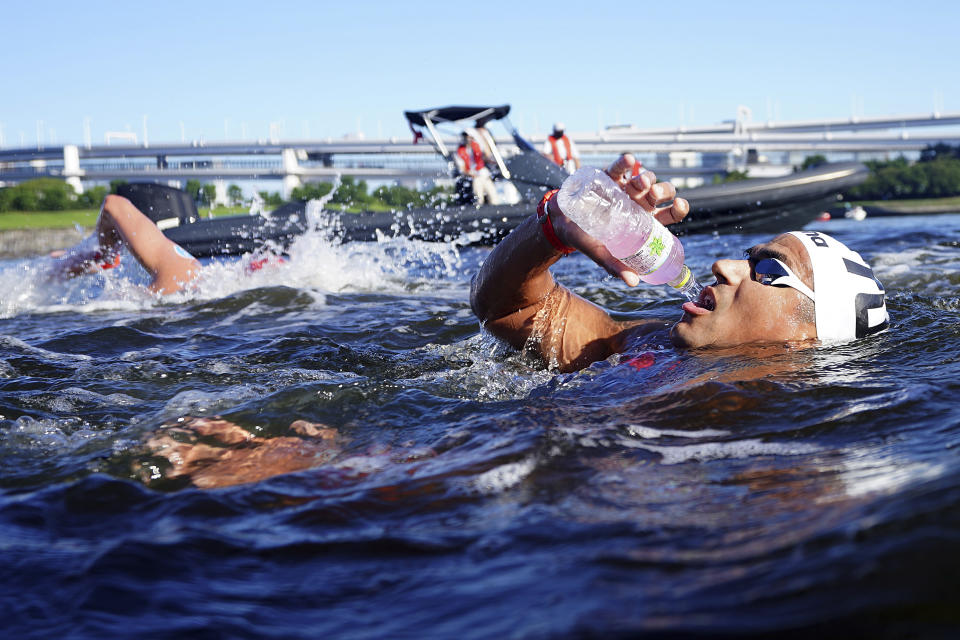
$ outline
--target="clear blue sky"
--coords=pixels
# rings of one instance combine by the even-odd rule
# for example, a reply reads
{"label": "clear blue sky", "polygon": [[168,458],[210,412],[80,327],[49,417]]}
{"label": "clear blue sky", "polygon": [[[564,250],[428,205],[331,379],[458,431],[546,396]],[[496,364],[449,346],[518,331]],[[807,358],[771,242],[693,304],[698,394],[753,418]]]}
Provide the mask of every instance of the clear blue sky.
{"label": "clear blue sky", "polygon": [[511,103],[514,123],[529,134],[544,133],[555,119],[563,120],[571,132],[597,131],[599,125],[627,123],[650,127],[709,124],[733,118],[738,104],[751,107],[755,120],[825,118],[944,111],[960,111],[960,69],[956,44],[960,3],[946,1],[800,2],[702,1],[651,3],[485,1],[466,5],[452,2],[284,1],[73,2],[6,2],[0,9],[4,61],[0,99],[0,123],[5,147],[36,144],[38,123],[45,143],[84,142],[84,118],[89,118],[93,143],[103,143],[105,132],[129,130],[141,136],[145,114],[150,142],[181,140],[181,124],[187,139],[267,138],[272,122],[282,126],[281,138],[337,137],[360,130],[366,134],[408,136],[402,110],[454,104]]}

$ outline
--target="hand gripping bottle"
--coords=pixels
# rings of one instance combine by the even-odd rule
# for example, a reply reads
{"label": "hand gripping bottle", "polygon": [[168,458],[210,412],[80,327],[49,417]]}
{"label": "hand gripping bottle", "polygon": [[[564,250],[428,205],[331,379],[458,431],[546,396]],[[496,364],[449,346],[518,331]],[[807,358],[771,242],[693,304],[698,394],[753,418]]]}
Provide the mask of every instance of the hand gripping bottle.
{"label": "hand gripping bottle", "polygon": [[603,243],[613,255],[635,270],[641,279],[650,284],[668,284],[690,300],[696,300],[699,296],[701,288],[684,262],[684,250],[679,240],[648,212],[635,202],[603,171],[590,167],[583,167],[567,178],[563,183],[557,196],[558,205],[565,215],[586,232]]}

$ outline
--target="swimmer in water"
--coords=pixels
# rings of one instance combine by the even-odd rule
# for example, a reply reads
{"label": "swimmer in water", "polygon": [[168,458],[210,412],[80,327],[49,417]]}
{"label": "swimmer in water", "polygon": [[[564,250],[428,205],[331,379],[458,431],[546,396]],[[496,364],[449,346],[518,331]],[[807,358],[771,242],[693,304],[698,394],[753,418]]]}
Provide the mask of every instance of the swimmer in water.
{"label": "swimmer in water", "polygon": [[[671,341],[678,347],[724,347],[752,343],[797,343],[818,339],[823,342],[844,341],[875,333],[889,325],[883,287],[860,256],[832,237],[813,231],[785,233],[747,250],[744,260],[718,260],[711,268],[717,282],[705,288],[697,301],[683,304],[683,316],[670,330]],[[471,306],[487,331],[515,347],[531,350],[560,371],[574,371],[625,350],[633,340],[663,328],[665,323],[647,320],[622,322],[614,320],[608,312],[556,283],[548,268],[569,252],[578,250],[631,287],[639,283],[638,275],[564,215],[554,198],[547,201],[542,224],[535,215],[523,222],[494,249],[472,281]],[[636,159],[625,153],[606,172],[639,204],[666,225],[682,221],[690,207],[670,183],[659,183],[649,170],[631,178]]]}
{"label": "swimmer in water", "polygon": [[[113,194],[106,196],[97,220],[95,232],[91,238],[69,249],[52,253],[51,257],[55,259],[54,272],[57,276],[68,278],[100,271],[118,266],[124,247],[153,277],[148,287],[152,293],[163,295],[175,293],[194,283],[201,273],[201,265],[190,253],[166,237],[154,223],[126,198]],[[284,262],[282,257],[269,254],[250,255],[245,267],[248,274],[269,265],[276,265]]]}
{"label": "swimmer in water", "polygon": [[55,252],[50,256],[56,259],[55,272],[62,277],[72,277],[115,267],[119,264],[121,253],[125,247],[153,278],[147,288],[152,292],[160,295],[175,293],[192,283],[199,276],[201,268],[200,263],[184,249],[166,237],[158,227],[126,198],[111,194],[106,197],[97,220],[92,248],[87,241],[64,251]]}

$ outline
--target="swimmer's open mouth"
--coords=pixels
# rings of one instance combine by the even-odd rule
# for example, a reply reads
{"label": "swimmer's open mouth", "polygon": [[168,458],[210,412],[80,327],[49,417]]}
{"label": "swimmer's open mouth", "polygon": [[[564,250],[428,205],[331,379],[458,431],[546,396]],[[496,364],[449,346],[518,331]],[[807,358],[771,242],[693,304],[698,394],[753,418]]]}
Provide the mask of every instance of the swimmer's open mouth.
{"label": "swimmer's open mouth", "polygon": [[692,317],[709,313],[715,309],[716,305],[714,294],[711,288],[707,287],[701,293],[696,302],[687,302],[682,305],[683,310]]}
{"label": "swimmer's open mouth", "polygon": [[715,310],[716,302],[712,290],[708,287],[702,291],[696,302],[697,305],[710,311]]}

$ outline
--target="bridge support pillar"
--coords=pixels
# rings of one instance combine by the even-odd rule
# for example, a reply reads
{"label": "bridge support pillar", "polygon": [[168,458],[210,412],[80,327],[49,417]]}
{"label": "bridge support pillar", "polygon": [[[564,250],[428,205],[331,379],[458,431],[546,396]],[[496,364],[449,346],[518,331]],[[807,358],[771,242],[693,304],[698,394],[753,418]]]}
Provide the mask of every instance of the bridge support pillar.
{"label": "bridge support pillar", "polygon": [[75,145],[64,145],[63,151],[64,157],[64,163],[63,174],[66,180],[67,184],[71,185],[77,194],[82,194],[84,190],[81,178],[83,172],[80,168],[78,147]]}
{"label": "bridge support pillar", "polygon": [[296,150],[291,148],[283,148],[281,154],[283,177],[281,196],[286,200],[290,199],[292,190],[302,184],[300,177],[300,169],[296,154]]}

